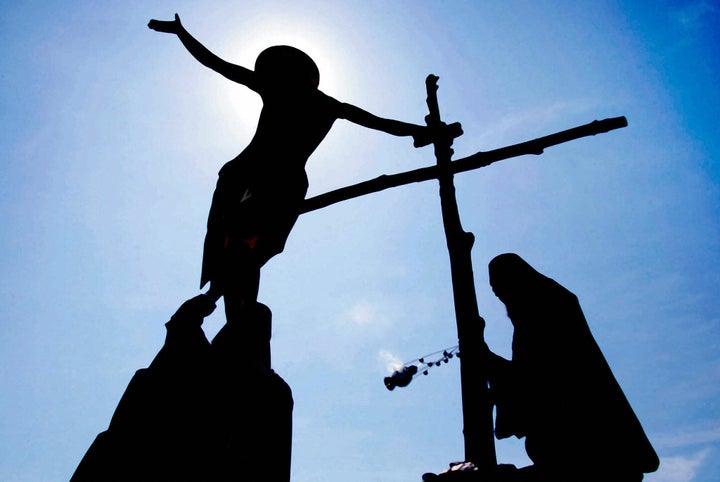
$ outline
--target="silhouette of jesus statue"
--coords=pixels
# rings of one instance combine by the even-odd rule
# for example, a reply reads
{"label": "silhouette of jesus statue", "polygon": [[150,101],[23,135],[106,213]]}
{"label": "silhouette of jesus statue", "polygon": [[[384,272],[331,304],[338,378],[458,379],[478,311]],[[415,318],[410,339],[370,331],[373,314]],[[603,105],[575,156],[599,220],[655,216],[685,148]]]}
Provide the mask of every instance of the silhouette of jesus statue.
{"label": "silhouette of jesus statue", "polygon": [[223,296],[228,323],[241,318],[249,307],[256,304],[261,268],[269,259],[283,250],[288,236],[299,215],[299,209],[309,187],[305,167],[309,157],[328,133],[336,119],[345,119],[362,126],[398,136],[413,136],[415,148],[430,144],[432,135],[427,127],[378,117],[355,106],[337,101],[319,90],[319,71],[313,60],[302,51],[290,46],[272,46],[261,52],[256,60],[254,70],[230,63],[216,56],[189,34],[176,14],[173,21],[150,20],[148,27],[156,31],[175,34],[192,56],[205,66],[259,94],[263,104],[255,134],[248,146],[237,156],[221,168],[209,213],[202,263],[201,290],[209,281],[210,287],[206,294],[215,301]]}

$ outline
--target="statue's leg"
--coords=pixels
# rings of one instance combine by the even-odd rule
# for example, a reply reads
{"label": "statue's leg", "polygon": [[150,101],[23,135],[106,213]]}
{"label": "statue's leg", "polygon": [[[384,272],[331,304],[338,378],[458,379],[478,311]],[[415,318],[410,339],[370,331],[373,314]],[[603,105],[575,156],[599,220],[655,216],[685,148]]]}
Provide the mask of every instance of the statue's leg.
{"label": "statue's leg", "polygon": [[259,289],[260,267],[255,264],[243,267],[233,273],[233,282],[228,284],[223,291],[226,315],[228,323],[243,322],[242,317],[246,307],[252,306],[257,303],[257,298]]}
{"label": "statue's leg", "polygon": [[260,268],[261,264],[254,249],[256,237],[250,238],[249,242],[245,239],[238,239],[229,235],[224,237],[223,246],[220,255],[216,259],[208,291],[204,294],[215,302],[221,297],[225,297],[233,305],[251,304],[256,302],[259,288]]}

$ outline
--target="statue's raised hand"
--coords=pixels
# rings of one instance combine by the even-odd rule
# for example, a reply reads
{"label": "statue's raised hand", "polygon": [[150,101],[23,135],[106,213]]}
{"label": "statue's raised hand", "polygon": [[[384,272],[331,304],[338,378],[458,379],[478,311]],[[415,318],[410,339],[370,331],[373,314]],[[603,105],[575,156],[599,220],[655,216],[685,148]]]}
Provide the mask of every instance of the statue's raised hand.
{"label": "statue's raised hand", "polygon": [[149,21],[148,26],[151,29],[160,32],[176,34],[182,29],[182,25],[178,14],[175,14],[175,19],[170,21],[162,21],[153,19]]}

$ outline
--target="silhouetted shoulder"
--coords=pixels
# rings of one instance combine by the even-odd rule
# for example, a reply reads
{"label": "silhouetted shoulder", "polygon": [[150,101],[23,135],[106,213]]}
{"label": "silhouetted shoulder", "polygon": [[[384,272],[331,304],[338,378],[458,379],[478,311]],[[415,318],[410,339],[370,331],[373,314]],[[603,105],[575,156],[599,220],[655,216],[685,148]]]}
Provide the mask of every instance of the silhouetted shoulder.
{"label": "silhouetted shoulder", "polygon": [[334,113],[336,118],[344,118],[343,111],[345,104],[330,96],[319,90],[317,90],[317,94],[316,96],[317,102],[321,104],[323,108]]}

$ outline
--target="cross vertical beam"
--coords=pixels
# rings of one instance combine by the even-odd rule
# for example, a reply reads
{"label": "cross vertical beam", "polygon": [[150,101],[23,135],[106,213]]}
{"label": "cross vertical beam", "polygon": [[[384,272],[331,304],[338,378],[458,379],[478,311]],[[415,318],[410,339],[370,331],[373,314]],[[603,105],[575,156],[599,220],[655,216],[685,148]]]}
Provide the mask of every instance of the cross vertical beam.
{"label": "cross vertical beam", "polygon": [[[449,135],[438,138],[434,143],[435,154],[438,168],[439,190],[443,223],[450,259],[452,284],[460,354],[460,362],[465,460],[474,463],[483,474],[491,474],[497,466],[492,413],[492,403],[489,392],[486,369],[482,361],[485,345],[483,333],[485,323],[479,314],[472,267],[471,250],[474,243],[474,235],[463,230],[458,211],[451,165],[453,137]],[[437,96],[437,76],[429,75],[426,79],[428,114],[425,120],[427,125],[439,132],[444,125],[440,118]]]}

